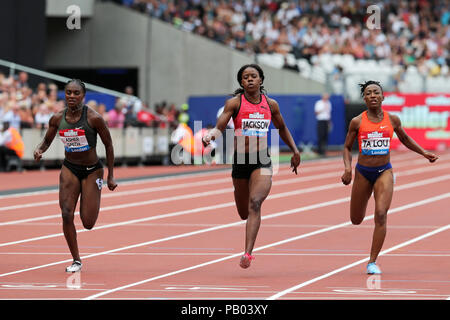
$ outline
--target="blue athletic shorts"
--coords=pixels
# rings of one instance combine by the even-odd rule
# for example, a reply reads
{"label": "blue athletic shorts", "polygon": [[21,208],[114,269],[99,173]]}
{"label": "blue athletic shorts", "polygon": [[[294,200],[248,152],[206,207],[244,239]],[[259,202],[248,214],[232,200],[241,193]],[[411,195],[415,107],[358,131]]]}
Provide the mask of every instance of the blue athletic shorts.
{"label": "blue athletic shorts", "polygon": [[372,184],[376,183],[375,182],[378,178],[384,171],[392,168],[392,166],[390,162],[385,165],[377,167],[369,167],[363,166],[358,163],[356,165],[356,169]]}

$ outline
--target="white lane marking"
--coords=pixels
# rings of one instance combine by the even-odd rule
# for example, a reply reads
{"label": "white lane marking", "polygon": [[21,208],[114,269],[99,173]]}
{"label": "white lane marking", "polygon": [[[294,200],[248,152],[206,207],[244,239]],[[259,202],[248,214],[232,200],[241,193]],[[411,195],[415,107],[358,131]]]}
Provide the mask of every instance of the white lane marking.
{"label": "white lane marking", "polygon": [[[339,175],[333,172],[297,178],[290,178],[278,181],[274,181],[273,185],[281,185],[293,183],[298,183],[336,176],[337,177]],[[173,196],[175,197],[159,198],[142,202],[136,202],[132,204],[126,204],[122,207],[118,206],[106,207],[100,208],[100,212],[115,209],[126,208],[124,207],[144,205],[174,200],[181,200],[186,199],[186,196]],[[53,215],[49,215],[32,218],[15,220],[4,222],[0,222],[0,227],[8,225],[23,223],[40,221],[55,218],[59,218],[61,214],[55,214]],[[439,170],[450,167],[450,163],[442,166],[435,166],[424,168],[413,169],[396,173],[396,176],[401,176],[418,174],[426,172]],[[191,197],[200,197],[209,195],[204,193],[194,193],[189,196]],[[226,188],[224,189],[219,189],[213,192],[224,193],[234,189]],[[17,208],[22,207],[22,205],[16,206]],[[74,213],[78,216],[79,211]],[[131,192],[131,194],[137,194],[132,192]]]}
{"label": "white lane marking", "polygon": [[[165,186],[151,187],[139,190],[123,191],[119,191],[102,195],[102,198],[122,197],[127,195],[131,195],[161,191],[173,190],[183,188],[208,185],[231,181],[229,177],[218,179],[212,179],[208,176],[209,180],[179,184],[174,184]],[[48,201],[36,202],[18,205],[0,207],[0,211],[10,211],[10,210],[49,205],[58,204],[58,200],[50,200]],[[318,179],[325,177],[339,176],[334,167],[332,172],[297,178],[296,182],[308,181]],[[406,161],[396,164],[396,168],[400,168],[406,166],[423,163],[422,159],[418,160]],[[24,195],[31,195],[28,193],[26,194],[21,194],[0,196],[0,199],[18,197]],[[284,170],[276,176],[292,175],[291,170]],[[315,171],[331,168],[329,164],[318,167],[314,167]],[[36,195],[54,193],[58,193],[58,189],[52,192],[46,191],[32,193]],[[131,183],[126,183],[129,185],[139,184],[143,181],[136,181]],[[419,168],[418,174],[429,168]],[[166,178],[162,178],[160,179],[154,179],[155,182],[166,180]],[[445,164],[442,169],[446,168]],[[281,181],[276,181],[273,183],[280,182]],[[219,173],[223,175],[223,172]]]}
{"label": "white lane marking", "polygon": [[[91,300],[112,293],[163,278],[182,273],[187,271],[194,270],[209,265],[227,260],[238,257],[243,254],[241,253],[235,254],[203,263],[164,274],[122,286],[99,293],[82,299],[83,300]],[[340,228],[351,225],[351,222],[346,222],[337,225],[294,237],[256,248],[253,252],[258,251],[290,242]],[[450,193],[446,193],[441,195],[429,198],[390,210],[390,214],[426,204],[445,199],[450,197]],[[440,228],[423,236],[414,238],[413,240],[405,241],[402,245],[398,245],[387,250],[383,251],[383,253],[387,253],[422,239],[428,236],[448,229],[450,225],[445,226],[447,227]],[[365,218],[364,220],[373,218],[373,214]],[[368,258],[359,261],[363,262],[368,260]]]}
{"label": "white lane marking", "polygon": [[[172,176],[160,177],[152,177],[145,179],[137,179],[132,181],[120,182],[121,187],[122,186],[141,184],[175,180],[173,181],[194,177],[211,177],[211,175],[223,175],[223,173],[230,170],[232,166],[228,166],[213,172],[197,172],[193,171]],[[329,162],[337,162],[336,158],[329,158],[325,159],[320,159],[302,162],[302,168],[308,169],[308,172],[321,171],[324,167],[329,168]],[[53,189],[51,190],[29,192],[21,192],[5,195],[0,195],[0,199],[19,198],[29,196],[35,196],[44,194],[46,195],[54,193],[58,193],[58,189]],[[280,176],[291,174],[291,170],[284,170],[275,175]],[[279,165],[282,168],[289,168],[289,163],[283,163]],[[403,160],[404,156],[397,156],[394,158]],[[133,177],[129,177],[131,180]]]}
{"label": "white lane marking", "polygon": [[[366,262],[370,259],[369,258],[365,258],[337,269],[325,274],[294,286],[269,297],[267,300],[274,300],[279,298],[298,289],[319,281],[341,272]],[[380,256],[419,241],[434,235],[441,232],[448,230],[450,228],[450,224],[442,227],[422,235],[401,243],[388,249],[381,251],[379,255]],[[447,195],[450,195],[448,192]]]}
{"label": "white lane marking", "polygon": [[[234,206],[235,201],[209,206],[186,210],[178,211],[160,215],[149,217],[130,220],[96,227],[96,230],[109,228],[143,222],[183,215]],[[266,200],[276,199],[286,197],[307,193],[320,191],[342,187],[346,187],[341,183],[337,183],[335,184],[331,184],[285,192],[277,194],[269,195]],[[400,190],[427,185],[450,179],[450,175],[444,175],[436,178],[432,178],[403,185],[396,187],[396,190]],[[57,233],[43,236],[19,240],[0,244],[0,247],[2,247],[40,240],[63,236],[63,233]],[[132,203],[102,208],[101,212],[105,211],[136,206],[139,205],[163,202],[164,199],[157,199],[141,202],[143,203]],[[223,193],[219,190],[212,192],[206,192],[200,194],[208,194]],[[192,198],[193,195],[184,195],[183,198],[186,199]],[[90,231],[91,230],[82,229],[77,231],[77,233]],[[233,191],[233,188],[227,188],[229,192]],[[29,221],[35,221],[35,219],[26,219]],[[4,224],[12,224],[11,222],[3,223]],[[179,196],[171,198],[178,198]]]}

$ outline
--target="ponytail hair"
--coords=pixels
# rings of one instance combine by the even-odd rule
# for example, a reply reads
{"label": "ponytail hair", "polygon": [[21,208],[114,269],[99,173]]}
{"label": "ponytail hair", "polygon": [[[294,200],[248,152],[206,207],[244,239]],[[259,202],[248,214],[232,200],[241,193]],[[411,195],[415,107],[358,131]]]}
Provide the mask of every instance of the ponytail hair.
{"label": "ponytail hair", "polygon": [[259,65],[255,64],[247,64],[242,66],[239,70],[237,74],[237,80],[240,86],[240,88],[236,89],[232,95],[232,96],[236,96],[240,94],[244,93],[244,90],[241,83],[242,81],[242,75],[246,68],[253,68],[257,70],[260,78],[261,78],[262,82],[260,88],[260,93],[265,94],[266,94],[266,90],[262,84],[264,81],[264,73],[262,69]]}

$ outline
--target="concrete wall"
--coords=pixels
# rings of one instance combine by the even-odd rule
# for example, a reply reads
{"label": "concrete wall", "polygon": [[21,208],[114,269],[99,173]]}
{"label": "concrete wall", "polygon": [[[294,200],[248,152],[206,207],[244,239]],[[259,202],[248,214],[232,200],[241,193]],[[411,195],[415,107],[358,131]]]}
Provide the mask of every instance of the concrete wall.
{"label": "concrete wall", "polygon": [[68,7],[74,5],[79,7],[80,11],[81,17],[91,17],[94,13],[94,6],[95,0],[46,0],[46,17],[68,17],[67,10]]}
{"label": "concrete wall", "polygon": [[[139,70],[138,88],[142,99],[149,102],[151,106],[163,100],[179,105],[187,101],[190,95],[220,95],[232,93],[238,86],[236,75],[241,65],[255,61],[253,57],[238,52],[203,37],[175,29],[172,25],[151,18],[146,15],[112,3],[95,2],[93,18],[82,19],[81,30],[67,30],[64,19],[49,19],[47,41],[46,67],[54,69],[61,68],[84,68],[133,67]],[[298,74],[266,66],[262,66],[266,75],[265,87],[270,94],[322,93],[325,89],[323,84],[307,79],[301,78]]]}

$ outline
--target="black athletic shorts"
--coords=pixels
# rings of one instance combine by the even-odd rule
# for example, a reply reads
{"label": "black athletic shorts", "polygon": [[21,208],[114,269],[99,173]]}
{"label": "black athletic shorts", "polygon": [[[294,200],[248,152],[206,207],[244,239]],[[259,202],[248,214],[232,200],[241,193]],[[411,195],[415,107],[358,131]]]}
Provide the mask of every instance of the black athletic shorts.
{"label": "black athletic shorts", "polygon": [[253,171],[257,169],[264,168],[268,168],[272,169],[272,164],[268,150],[267,149],[258,153],[248,153],[238,154],[235,152],[233,156],[232,173],[232,178],[243,179],[249,179]]}
{"label": "black athletic shorts", "polygon": [[103,165],[100,160],[94,165],[90,166],[87,166],[74,164],[64,159],[63,164],[66,167],[77,177],[80,181],[84,179],[93,172],[98,169],[103,168]]}

